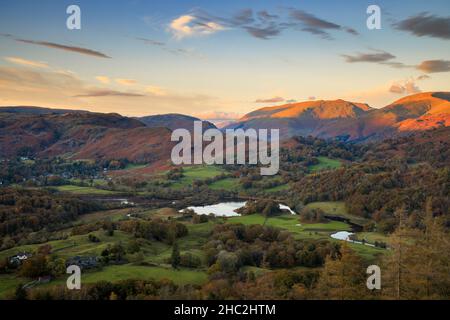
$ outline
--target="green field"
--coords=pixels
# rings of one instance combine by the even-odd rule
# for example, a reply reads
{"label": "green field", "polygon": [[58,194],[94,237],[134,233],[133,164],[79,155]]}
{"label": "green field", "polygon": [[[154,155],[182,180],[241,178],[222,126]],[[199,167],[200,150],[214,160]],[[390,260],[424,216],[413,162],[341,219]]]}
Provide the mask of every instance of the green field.
{"label": "green field", "polygon": [[106,221],[104,220],[113,221],[117,221],[119,220],[127,217],[127,214],[129,214],[131,209],[130,208],[126,208],[124,209],[117,209],[104,211],[100,211],[88,214],[82,215],[77,221],[76,225],[81,224],[94,222],[99,221]]}
{"label": "green field", "polygon": [[65,185],[61,186],[51,187],[61,192],[64,192],[78,194],[88,194],[107,195],[116,194],[119,192],[107,190],[95,188],[96,187],[84,187],[72,185]]}
{"label": "green field", "polygon": [[[322,239],[329,240],[334,242],[343,243],[343,241],[332,239],[330,235],[339,231],[351,231],[351,227],[346,223],[338,221],[331,221],[327,223],[318,223],[308,224],[300,223],[297,215],[284,215],[266,218],[259,214],[255,214],[249,215],[228,218],[227,223],[241,223],[246,225],[257,224],[264,224],[267,226],[271,226],[276,227],[290,231],[296,239]],[[370,261],[374,260],[376,256],[385,252],[385,249],[377,248],[360,244],[349,243],[349,246],[364,258]]]}
{"label": "green field", "polygon": [[352,222],[361,225],[365,224],[369,220],[362,217],[351,215],[348,212],[344,202],[312,202],[305,206],[311,209],[318,208],[324,211],[328,215],[332,215],[341,217],[349,219]]}
{"label": "green field", "polygon": [[3,274],[5,275],[0,275],[0,299],[3,299],[7,298],[7,295],[13,293],[15,290],[18,284],[24,284],[31,281],[28,279],[21,278],[11,274]]}
{"label": "green field", "polygon": [[235,178],[227,178],[220,180],[216,181],[209,185],[209,188],[215,190],[235,190],[240,189],[240,187],[239,180]]}
{"label": "green field", "polygon": [[278,216],[267,218],[259,214],[254,214],[252,215],[247,215],[228,218],[227,222],[234,223],[241,223],[246,225],[259,224],[267,226],[271,226],[287,230],[293,233],[294,237],[298,239],[306,239],[310,238],[317,239],[329,239],[330,234],[339,231],[350,231],[350,226],[343,222],[334,221],[326,223],[320,223],[308,224],[300,223],[297,215],[286,214]]}
{"label": "green field", "polygon": [[[88,239],[88,235],[81,235],[69,236],[68,239],[51,241],[44,243],[51,245],[53,253],[63,258],[67,258],[79,255],[83,256],[90,255],[100,255],[101,251],[109,245],[119,242],[126,244],[132,237],[132,235],[119,231],[115,231],[113,237],[106,236],[102,230],[90,233],[100,238],[101,242],[97,243],[91,242]],[[32,253],[36,251],[38,247],[43,244],[34,244],[32,245],[27,245],[19,246],[6,250],[0,252],[0,258],[5,258],[23,251]],[[66,231],[70,234],[70,229]]]}
{"label": "green field", "polygon": [[[242,187],[238,178],[226,178],[221,180],[216,181],[209,185],[209,188],[213,190],[224,190],[245,191]],[[281,184],[271,188],[262,189],[264,188],[255,188],[255,187],[245,190],[246,193],[251,193],[263,190],[262,191],[270,193],[287,190],[291,187],[287,184]],[[279,179],[277,178],[272,178],[264,177],[262,181],[273,179]]]}
{"label": "green field", "polygon": [[[150,280],[170,279],[178,284],[204,284],[208,278],[206,271],[206,257],[203,249],[216,223],[241,223],[247,225],[258,224],[280,228],[291,232],[295,239],[321,239],[339,243],[344,242],[330,238],[331,233],[351,230],[350,226],[344,222],[334,221],[309,224],[301,223],[298,216],[287,214],[266,218],[260,214],[252,214],[243,216],[224,218],[199,224],[185,223],[189,231],[188,235],[177,240],[182,255],[188,253],[192,254],[200,258],[203,266],[195,269],[182,268],[177,271],[168,265],[172,250],[172,246],[163,242],[151,240],[143,240],[140,248],[143,255],[143,262],[135,265],[131,256],[127,255],[128,263],[121,265],[109,265],[97,270],[84,273],[81,280],[85,283],[92,283],[104,280],[114,282],[127,279]],[[52,247],[52,256],[60,257],[65,259],[76,256],[99,256],[104,249],[111,245],[119,243],[126,247],[130,240],[134,239],[134,235],[115,230],[114,236],[107,236],[103,230],[96,231],[91,233],[99,238],[101,242],[91,242],[88,238],[88,234],[71,236],[71,228],[58,232],[69,234],[67,239],[46,242]],[[120,219],[127,219],[127,214],[131,209],[117,209],[84,215],[77,221],[76,225],[105,220],[116,221]],[[0,275],[0,298],[4,298],[8,294],[12,293],[19,283],[26,283],[32,280],[17,277],[17,275]],[[387,250],[363,245],[349,243],[350,247],[368,261],[374,260],[377,255],[382,254]],[[345,206],[339,202],[310,203],[310,207],[320,207],[336,214],[346,215]],[[22,251],[34,253],[41,244],[19,246],[0,252],[0,260]],[[173,209],[167,208],[144,210],[137,213],[147,219],[156,216],[173,215]],[[383,235],[373,233],[360,233],[359,236],[363,236],[370,242],[383,239]],[[65,276],[41,286],[51,286],[64,284]],[[271,271],[262,268],[246,267],[246,270],[251,270],[258,274]]]}
{"label": "green field", "polygon": [[326,213],[335,215],[344,216],[348,214],[344,202],[313,202],[306,205],[306,206],[311,209],[318,208],[322,210]]}
{"label": "green field", "polygon": [[123,170],[131,170],[144,168],[148,165],[146,164],[138,164],[131,163],[127,164]]}
{"label": "green field", "polygon": [[[353,250],[360,256],[364,259],[370,262],[375,261],[377,256],[383,255],[387,252],[386,249],[372,247],[370,246],[360,244],[348,243],[349,247]],[[336,241],[340,241],[338,240],[333,240]]]}
{"label": "green field", "polygon": [[[131,264],[126,264],[122,265],[113,265],[104,267],[99,271],[90,271],[83,273],[81,278],[82,284],[86,284],[95,283],[101,281],[117,282],[123,280],[129,279],[138,280],[157,280],[168,279],[179,285],[190,284],[196,284],[200,285],[206,282],[208,278],[206,271],[196,269],[196,270],[184,268],[174,269],[170,267],[150,266],[138,266]],[[33,280],[18,277],[14,275],[0,275],[0,299],[5,299],[9,295],[13,294],[18,284],[25,284]],[[49,283],[38,286],[39,287],[45,287],[56,286],[65,284],[66,278],[62,277],[54,280]]]}
{"label": "green field", "polygon": [[333,159],[326,157],[321,156],[317,158],[319,162],[320,163],[313,165],[309,166],[310,173],[311,172],[317,172],[323,170],[339,168],[342,164],[340,160]]}
{"label": "green field", "polygon": [[283,191],[291,189],[290,188],[289,184],[283,184],[267,189],[263,190],[266,192],[276,192]]}
{"label": "green field", "polygon": [[358,240],[360,240],[364,239],[368,242],[372,244],[376,242],[376,241],[380,242],[389,243],[389,237],[381,233],[373,232],[360,232],[356,234]]}
{"label": "green field", "polygon": [[183,174],[185,179],[192,179],[192,181],[196,179],[201,179],[212,178],[220,174],[224,173],[223,169],[217,166],[211,166],[213,165],[208,166],[207,165],[203,166],[199,166],[185,167],[183,169]]}
{"label": "green field", "polygon": [[177,181],[172,182],[171,187],[176,188],[180,188],[184,187],[191,186],[195,180],[203,180],[209,178],[213,178],[225,172],[223,169],[217,166],[211,166],[213,165],[208,166],[199,166],[183,167],[183,177]]}
{"label": "green field", "polygon": [[[80,184],[83,186],[90,183],[91,179],[86,179],[72,178],[68,180],[71,182],[69,183],[76,185]],[[104,179],[92,179],[92,182],[94,186],[103,186],[107,185],[107,181]]]}
{"label": "green field", "polygon": [[130,264],[123,265],[115,265],[104,267],[101,271],[95,272],[89,272],[82,276],[82,283],[92,283],[100,281],[106,281],[115,282],[126,279],[146,280],[153,279],[158,280],[165,279],[169,279],[178,284],[201,284],[207,281],[207,275],[205,271],[181,268],[177,270],[169,267],[137,266]]}

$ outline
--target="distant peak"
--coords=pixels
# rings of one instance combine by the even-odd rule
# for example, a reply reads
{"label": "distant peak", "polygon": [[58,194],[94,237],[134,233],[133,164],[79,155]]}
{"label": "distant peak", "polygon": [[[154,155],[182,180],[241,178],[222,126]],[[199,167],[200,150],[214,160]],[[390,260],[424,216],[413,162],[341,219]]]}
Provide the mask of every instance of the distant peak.
{"label": "distant peak", "polygon": [[372,109],[368,104],[363,103],[351,102],[341,99],[335,100],[312,100],[287,104],[276,106],[261,108],[249,113],[242,118],[241,121],[258,118],[297,118],[309,114],[318,118],[327,119],[349,117],[356,117],[360,114]]}

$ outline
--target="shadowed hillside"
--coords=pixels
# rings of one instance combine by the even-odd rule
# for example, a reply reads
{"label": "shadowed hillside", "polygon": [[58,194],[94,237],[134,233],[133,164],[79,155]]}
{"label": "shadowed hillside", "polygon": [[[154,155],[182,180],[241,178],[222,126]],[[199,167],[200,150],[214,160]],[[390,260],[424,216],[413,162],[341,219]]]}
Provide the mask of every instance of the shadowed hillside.
{"label": "shadowed hillside", "polygon": [[[201,121],[200,119],[190,116],[179,114],[163,114],[161,115],[156,115],[141,117],[137,119],[144,123],[148,127],[154,128],[159,127],[164,127],[169,129],[174,130],[181,128],[189,130],[189,131],[193,131],[194,125],[194,121]],[[203,131],[211,128],[216,128],[213,124],[207,121],[203,121]]]}
{"label": "shadowed hillside", "polygon": [[59,109],[46,108],[33,106],[15,106],[9,107],[5,106],[7,107],[0,107],[0,113],[19,113],[36,114],[34,115],[43,114],[55,114],[76,113],[87,113],[90,111],[81,110]]}
{"label": "shadowed hillside", "polygon": [[0,157],[29,156],[47,157],[62,156],[75,159],[112,159],[125,158],[131,161],[156,161],[162,158],[167,159],[170,154],[170,130],[166,128],[148,128],[140,121],[115,114],[85,113],[43,114],[15,113],[0,113]]}

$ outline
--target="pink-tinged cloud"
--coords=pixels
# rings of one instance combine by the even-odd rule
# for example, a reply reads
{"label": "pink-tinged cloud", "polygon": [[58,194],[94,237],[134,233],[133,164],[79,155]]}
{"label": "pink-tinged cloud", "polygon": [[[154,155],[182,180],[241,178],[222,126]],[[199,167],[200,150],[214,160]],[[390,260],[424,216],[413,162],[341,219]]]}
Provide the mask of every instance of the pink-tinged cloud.
{"label": "pink-tinged cloud", "polygon": [[89,90],[88,92],[76,95],[73,97],[102,97],[113,96],[134,97],[143,97],[146,95],[135,93],[125,92],[114,90],[110,90],[97,89],[93,90]]}
{"label": "pink-tinged cloud", "polygon": [[399,94],[412,94],[421,92],[420,88],[418,87],[414,81],[415,80],[410,79],[403,82],[399,82],[392,84],[389,90],[389,92]]}
{"label": "pink-tinged cloud", "polygon": [[192,15],[182,15],[172,21],[169,26],[170,31],[177,39],[181,39],[186,37],[190,37],[202,35],[207,35],[212,34],[219,31],[224,30],[224,27],[220,24],[216,22],[212,21],[207,21],[205,22],[200,20],[196,17]]}
{"label": "pink-tinged cloud", "polygon": [[278,97],[274,97],[265,99],[259,99],[255,100],[255,103],[273,103],[284,102],[285,100],[284,98],[280,97],[276,96]]}
{"label": "pink-tinged cloud", "polygon": [[137,81],[133,79],[115,79],[116,83],[123,85],[130,86],[128,85],[133,85],[137,83]]}
{"label": "pink-tinged cloud", "polygon": [[5,60],[12,63],[24,66],[27,66],[37,68],[47,68],[49,67],[47,63],[39,61],[30,60],[18,57],[5,57]]}
{"label": "pink-tinged cloud", "polygon": [[235,120],[240,118],[244,115],[237,113],[233,112],[213,111],[208,111],[210,112],[206,112],[195,114],[194,116],[199,118],[203,120]]}
{"label": "pink-tinged cloud", "polygon": [[95,79],[101,83],[105,84],[109,84],[110,82],[110,78],[106,76],[98,76],[94,77],[97,78]]}

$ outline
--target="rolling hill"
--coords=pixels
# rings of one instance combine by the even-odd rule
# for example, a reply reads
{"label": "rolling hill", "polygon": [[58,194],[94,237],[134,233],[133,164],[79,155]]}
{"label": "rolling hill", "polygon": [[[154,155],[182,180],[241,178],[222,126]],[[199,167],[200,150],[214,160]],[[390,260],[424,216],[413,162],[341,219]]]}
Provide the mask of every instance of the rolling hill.
{"label": "rolling hill", "polygon": [[[107,114],[72,110],[62,110],[33,107],[0,107],[0,158],[20,156],[52,157],[60,156],[72,159],[117,159],[124,158],[134,162],[166,162],[169,158],[173,143],[170,139],[172,129],[181,128],[191,130],[197,118],[175,114],[151,116],[140,118],[131,118],[112,113]],[[326,101],[311,101],[259,109],[246,115],[237,122],[225,127],[235,129],[239,128],[248,129],[275,128],[280,129],[280,135],[284,140],[296,135],[306,136],[310,135],[323,138],[339,138],[345,141],[370,141],[436,128],[450,126],[450,92],[427,92],[404,97],[381,109],[370,108],[367,104],[350,102],[342,100]],[[211,123],[203,122],[203,130],[216,127]]]}
{"label": "rolling hill", "polygon": [[344,137],[349,140],[377,140],[400,134],[406,134],[412,132],[425,130],[450,125],[450,93],[442,92],[429,92],[411,95],[400,99],[383,108],[374,110],[371,112],[354,121],[345,120],[337,123],[333,126],[327,127],[320,132],[319,136],[326,137]]}
{"label": "rolling hill", "polygon": [[246,115],[237,122],[225,127],[228,128],[241,128],[245,129],[249,128],[260,129],[266,128],[271,129],[280,129],[280,137],[285,138],[297,135],[307,136],[308,135],[319,135],[319,133],[324,126],[332,126],[336,123],[345,119],[357,119],[374,110],[366,104],[349,102],[342,100],[324,101],[326,100],[318,100],[282,105],[283,106],[268,107],[256,110]]}
{"label": "rolling hill", "polygon": [[[142,122],[148,127],[154,128],[159,127],[165,127],[174,130],[179,128],[183,128],[188,130],[192,132],[194,127],[194,121],[202,121],[195,117],[185,115],[181,114],[163,114],[161,115],[154,115],[136,118]],[[203,121],[203,131],[211,128],[216,128],[215,125],[207,121]]]}
{"label": "rolling hill", "polygon": [[305,136],[310,135],[325,138],[333,138],[337,137],[347,141],[360,141],[370,139],[379,139],[398,134],[450,125],[450,92],[429,92],[416,94],[402,98],[383,108],[379,109],[370,108],[367,104],[349,102],[344,100],[324,101],[311,101],[259,109],[246,115],[236,123],[232,124],[226,128],[260,129],[265,128],[280,128],[280,137],[287,138],[297,135]]}
{"label": "rolling hill", "polygon": [[148,128],[138,120],[121,116],[117,114],[106,114],[87,112],[50,113],[32,112],[4,112],[0,111],[0,157],[29,156],[48,157],[61,156],[72,159],[115,159],[126,158],[131,161],[148,162],[167,160],[170,155],[170,130],[166,128]]}
{"label": "rolling hill", "polygon": [[25,113],[38,115],[39,114],[54,114],[75,113],[88,113],[89,111],[82,110],[62,109],[58,109],[48,108],[33,106],[15,106],[13,107],[0,107],[0,113]]}

